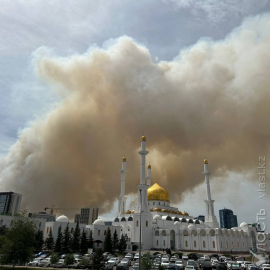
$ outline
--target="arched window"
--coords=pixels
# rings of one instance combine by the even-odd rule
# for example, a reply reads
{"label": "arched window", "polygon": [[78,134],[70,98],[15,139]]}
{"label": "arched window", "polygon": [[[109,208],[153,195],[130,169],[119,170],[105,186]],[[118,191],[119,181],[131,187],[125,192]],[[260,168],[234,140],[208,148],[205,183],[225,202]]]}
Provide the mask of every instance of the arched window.
{"label": "arched window", "polygon": [[185,246],[188,247],[188,241],[186,239],[185,244]]}
{"label": "arched window", "polygon": [[163,244],[164,247],[166,245],[166,241],[164,239]]}
{"label": "arched window", "polygon": [[148,227],[148,221],[146,221],[146,227]]}
{"label": "arched window", "polygon": [[47,227],[46,232],[47,234],[49,231],[49,227]]}
{"label": "arched window", "polygon": [[137,219],[136,223],[136,227],[140,226],[139,225],[139,221]]}
{"label": "arched window", "polygon": [[105,229],[104,231],[104,235],[106,235],[107,231]]}
{"label": "arched window", "polygon": [[100,236],[100,230],[98,230],[98,236]]}
{"label": "arched window", "polygon": [[194,241],[194,248],[196,248],[196,241]]}
{"label": "arched window", "polygon": [[157,239],[156,245],[158,246],[158,241]]}
{"label": "arched window", "polygon": [[50,231],[51,234],[52,230],[52,228],[51,226],[49,231]]}
{"label": "arched window", "polygon": [[155,236],[159,236],[159,231],[157,229],[155,232]]}
{"label": "arched window", "polygon": [[162,232],[162,236],[166,236],[166,231],[164,229]]}
{"label": "arched window", "polygon": [[212,242],[213,248],[215,248],[215,241]]}
{"label": "arched window", "polygon": [[205,242],[204,240],[203,242],[203,248],[205,248],[206,247]]}

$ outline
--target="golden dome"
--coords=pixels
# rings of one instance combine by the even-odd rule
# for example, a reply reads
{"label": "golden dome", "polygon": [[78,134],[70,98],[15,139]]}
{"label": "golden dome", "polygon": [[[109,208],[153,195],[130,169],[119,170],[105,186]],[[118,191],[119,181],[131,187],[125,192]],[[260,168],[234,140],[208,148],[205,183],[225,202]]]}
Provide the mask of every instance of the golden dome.
{"label": "golden dome", "polygon": [[149,169],[151,169],[151,165],[149,163],[148,168]]}
{"label": "golden dome", "polygon": [[126,157],[123,157],[122,161],[125,162],[126,162]]}
{"label": "golden dome", "polygon": [[160,210],[163,212],[167,212],[167,210],[165,209]]}
{"label": "golden dome", "polygon": [[141,141],[146,141],[146,137],[144,136],[142,136],[141,139]]}
{"label": "golden dome", "polygon": [[168,212],[173,214],[176,213],[172,210],[171,210]]}
{"label": "golden dome", "polygon": [[159,201],[163,201],[170,202],[170,199],[169,194],[166,189],[165,189],[161,187],[156,183],[150,187],[147,191],[148,201],[152,201],[154,200]]}
{"label": "golden dome", "polygon": [[190,216],[189,215],[188,213],[184,211],[182,214],[186,216]]}
{"label": "golden dome", "polygon": [[208,164],[208,163],[207,159],[204,159],[204,164]]}
{"label": "golden dome", "polygon": [[127,214],[131,214],[131,212],[132,211],[128,210],[124,213]]}
{"label": "golden dome", "polygon": [[177,213],[178,215],[182,215],[182,212],[178,210]]}
{"label": "golden dome", "polygon": [[153,211],[156,212],[154,211],[159,211],[160,213],[161,209],[159,208],[154,208]]}
{"label": "golden dome", "polygon": [[131,213],[135,213],[135,210],[132,210]]}

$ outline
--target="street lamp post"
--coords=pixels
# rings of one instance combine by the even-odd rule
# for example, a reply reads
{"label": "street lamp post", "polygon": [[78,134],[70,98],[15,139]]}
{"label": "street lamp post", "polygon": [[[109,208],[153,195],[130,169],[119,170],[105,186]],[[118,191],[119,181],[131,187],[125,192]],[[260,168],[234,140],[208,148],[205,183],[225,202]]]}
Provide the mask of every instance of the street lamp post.
{"label": "street lamp post", "polygon": [[142,205],[142,198],[141,194],[142,190],[141,189],[139,190],[140,194],[140,205],[141,203],[140,208],[140,219],[139,223],[140,221],[139,234],[139,270],[141,270],[141,221]]}

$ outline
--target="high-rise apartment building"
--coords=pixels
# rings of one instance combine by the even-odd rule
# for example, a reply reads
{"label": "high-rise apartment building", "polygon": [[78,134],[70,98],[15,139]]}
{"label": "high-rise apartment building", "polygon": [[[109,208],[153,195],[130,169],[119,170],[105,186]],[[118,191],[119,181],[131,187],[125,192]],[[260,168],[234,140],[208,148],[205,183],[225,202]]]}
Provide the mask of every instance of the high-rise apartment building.
{"label": "high-rise apartment building", "polygon": [[93,223],[97,218],[98,220],[98,207],[88,207],[86,208],[81,208],[81,212],[80,214],[76,214],[75,217],[74,221],[75,223],[79,222],[81,224],[85,224],[89,225],[93,224]]}
{"label": "high-rise apartment building", "polygon": [[233,214],[233,211],[229,209],[225,209],[219,210],[220,222],[220,227],[223,228],[231,229],[233,227],[238,227],[237,216]]}
{"label": "high-rise apartment building", "polygon": [[22,195],[17,193],[11,192],[0,192],[0,214],[3,215],[13,215],[19,212],[22,198]]}

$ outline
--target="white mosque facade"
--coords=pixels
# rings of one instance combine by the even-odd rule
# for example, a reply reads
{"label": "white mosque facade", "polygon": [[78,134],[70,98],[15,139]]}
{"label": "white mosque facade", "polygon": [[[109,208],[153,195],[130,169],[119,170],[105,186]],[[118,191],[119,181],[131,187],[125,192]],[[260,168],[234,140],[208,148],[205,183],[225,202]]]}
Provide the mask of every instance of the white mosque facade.
{"label": "white mosque facade", "polygon": [[[104,221],[100,218],[95,221],[92,225],[86,225],[80,224],[81,229],[85,229],[88,237],[91,230],[94,240],[98,243],[104,242],[108,226],[112,232],[117,231],[118,236],[124,235],[128,241],[128,249],[132,249],[132,246],[139,246],[140,240],[140,226],[141,228],[141,246],[143,250],[155,249],[160,250],[168,248],[175,250],[189,251],[233,253],[239,252],[240,253],[247,252],[251,249],[256,251],[258,247],[269,252],[270,240],[270,233],[257,232],[255,228],[250,226],[244,222],[238,227],[227,229],[221,229],[214,213],[214,200],[212,199],[209,181],[210,172],[208,169],[208,161],[204,159],[204,169],[203,173],[205,177],[206,191],[206,198],[205,203],[206,209],[205,222],[199,221],[185,212],[181,212],[178,208],[170,206],[170,200],[169,193],[163,188],[156,183],[151,185],[152,176],[150,164],[145,173],[146,156],[149,152],[146,149],[146,139],[143,135],[141,139],[141,150],[138,152],[141,157],[141,164],[140,183],[137,187],[138,191],[138,201],[135,209],[131,211],[126,209],[125,182],[126,170],[126,158],[124,157],[122,161],[121,176],[121,191],[118,200],[118,213],[111,225],[106,225]],[[55,222],[47,222],[44,236],[47,237],[51,229],[55,238],[60,224],[63,228],[68,221],[63,216]],[[74,229],[77,224],[69,222],[69,226]],[[97,247],[102,247],[99,243]]]}

